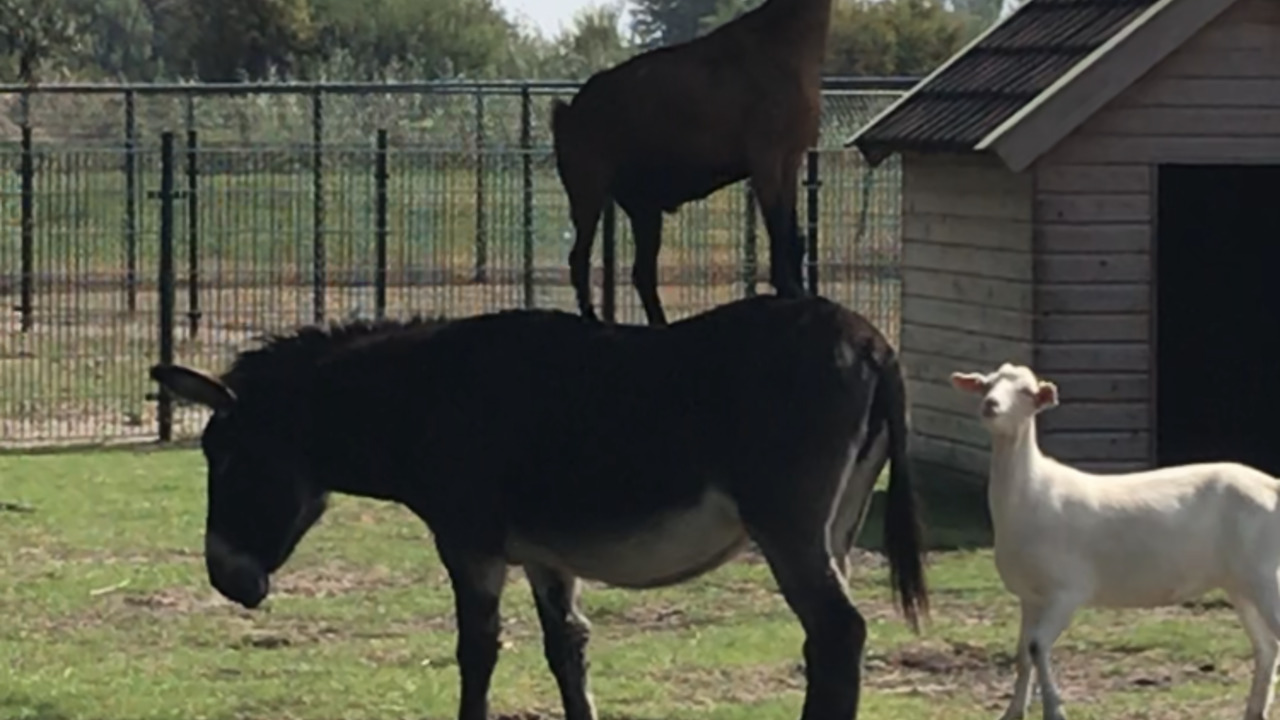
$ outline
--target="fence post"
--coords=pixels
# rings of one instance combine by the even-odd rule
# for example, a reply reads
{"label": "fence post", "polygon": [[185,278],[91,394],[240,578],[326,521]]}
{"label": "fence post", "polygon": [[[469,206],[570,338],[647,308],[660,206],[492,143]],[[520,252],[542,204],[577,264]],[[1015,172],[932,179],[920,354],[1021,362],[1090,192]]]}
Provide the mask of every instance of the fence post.
{"label": "fence post", "polygon": [[611,198],[605,205],[603,215],[602,242],[602,288],[601,309],[603,321],[613,324],[616,320],[616,205]]}
{"label": "fence post", "polygon": [[20,327],[22,332],[29,332],[33,326],[34,262],[34,156],[32,142],[32,128],[25,118],[21,130],[21,150],[20,173],[21,195],[20,201],[21,223],[20,274]]}
{"label": "fence post", "polygon": [[137,305],[138,284],[137,249],[138,223],[137,209],[138,205],[136,158],[137,140],[136,105],[136,94],[134,90],[125,90],[125,155],[124,159],[125,201],[124,218],[126,281],[126,306],[129,313],[136,313]]}
{"label": "fence post", "polygon": [[[176,300],[175,295],[174,266],[174,210],[175,180],[174,135],[172,131],[165,131],[161,137],[161,177],[159,195],[160,205],[159,270],[158,280],[159,298],[159,364],[170,365],[174,362],[174,320]],[[158,434],[161,442],[172,441],[173,421],[173,399],[162,385],[158,397]]]}
{"label": "fence post", "polygon": [[190,338],[195,338],[198,333],[202,313],[200,309],[199,234],[198,168],[198,138],[196,129],[188,129],[186,153],[188,245],[188,329]]}
{"label": "fence post", "polygon": [[526,82],[521,89],[520,134],[520,144],[522,168],[522,270],[524,307],[531,308],[535,306],[534,265],[534,201],[532,151],[532,112],[530,87]]}
{"label": "fence post", "polygon": [[476,135],[475,140],[476,153],[475,184],[475,212],[476,224],[474,282],[483,283],[487,278],[487,227],[485,207],[486,192],[485,183],[485,148],[486,142],[484,93],[477,88],[474,95],[475,101]]}
{"label": "fence post", "polygon": [[325,212],[324,180],[323,175],[324,158],[323,147],[323,135],[324,127],[322,89],[315,88],[312,95],[312,127],[313,133],[312,146],[313,182],[313,321],[319,323],[325,319],[326,283]]}
{"label": "fence post", "polygon": [[749,178],[744,184],[745,226],[743,254],[743,285],[744,297],[754,297],[757,293],[758,255],[757,236],[756,198]]}
{"label": "fence post", "polygon": [[375,163],[375,232],[376,254],[375,285],[375,315],[377,319],[385,318],[387,301],[388,201],[388,131],[384,128],[377,129]]}
{"label": "fence post", "polygon": [[807,166],[805,186],[807,190],[807,251],[805,255],[807,260],[808,280],[808,290],[811,295],[817,295],[819,291],[819,260],[818,256],[819,238],[819,191],[821,184],[819,173],[819,153],[815,150],[810,150],[807,155]]}

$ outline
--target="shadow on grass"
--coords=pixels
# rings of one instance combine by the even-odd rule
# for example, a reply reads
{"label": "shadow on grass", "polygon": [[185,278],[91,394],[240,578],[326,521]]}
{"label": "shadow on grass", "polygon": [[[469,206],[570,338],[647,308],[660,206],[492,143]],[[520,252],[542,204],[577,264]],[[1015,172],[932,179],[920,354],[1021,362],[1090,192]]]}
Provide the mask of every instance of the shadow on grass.
{"label": "shadow on grass", "polygon": [[[923,482],[917,490],[918,504],[922,516],[927,547],[931,551],[968,550],[992,547],[992,534],[984,487],[961,483]],[[886,498],[884,490],[878,490],[874,493],[868,517],[856,546],[867,550],[882,551],[883,517]]]}
{"label": "shadow on grass", "polygon": [[53,704],[45,701],[41,701],[20,695],[2,694],[0,698],[0,715],[8,720],[72,720],[72,716]]}
{"label": "shadow on grass", "polygon": [[[0,694],[0,716],[6,720],[82,720],[51,701],[37,700],[28,696],[11,694]],[[170,720],[180,720],[179,716],[175,715]]]}

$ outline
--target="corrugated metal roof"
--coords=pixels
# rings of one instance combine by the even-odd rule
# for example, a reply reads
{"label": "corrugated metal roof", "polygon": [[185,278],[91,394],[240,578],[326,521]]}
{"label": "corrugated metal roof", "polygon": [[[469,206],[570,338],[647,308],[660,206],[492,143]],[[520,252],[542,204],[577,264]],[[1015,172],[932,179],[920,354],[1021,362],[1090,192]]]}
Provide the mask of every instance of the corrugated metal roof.
{"label": "corrugated metal roof", "polygon": [[855,143],[868,157],[906,149],[929,150],[971,150],[974,145],[1130,23],[1157,0],[1029,0],[936,75],[926,79],[906,99],[861,132]]}

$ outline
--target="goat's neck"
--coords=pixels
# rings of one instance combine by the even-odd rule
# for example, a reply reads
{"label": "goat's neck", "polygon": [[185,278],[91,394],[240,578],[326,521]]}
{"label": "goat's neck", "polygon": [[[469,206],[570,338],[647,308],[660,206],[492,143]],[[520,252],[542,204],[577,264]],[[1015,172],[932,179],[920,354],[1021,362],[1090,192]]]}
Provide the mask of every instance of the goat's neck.
{"label": "goat's neck", "polygon": [[992,448],[990,459],[988,498],[993,521],[999,522],[1011,508],[1033,498],[1044,491],[1046,459],[1039,448],[1036,436],[1036,424],[1033,416],[1015,433],[1008,435],[1000,434],[992,436]]}

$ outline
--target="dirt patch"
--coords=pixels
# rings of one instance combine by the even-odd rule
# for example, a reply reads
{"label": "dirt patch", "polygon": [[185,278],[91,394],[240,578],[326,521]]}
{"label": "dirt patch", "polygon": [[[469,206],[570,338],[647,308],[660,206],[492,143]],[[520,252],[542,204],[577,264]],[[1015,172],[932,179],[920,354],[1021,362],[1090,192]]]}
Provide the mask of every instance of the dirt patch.
{"label": "dirt patch", "polygon": [[[922,642],[908,645],[884,654],[869,653],[865,665],[864,683],[867,687],[890,693],[971,697],[992,711],[1003,709],[1010,699],[1015,675],[1012,653],[959,642],[948,643]],[[1080,704],[1104,701],[1109,694],[1123,691],[1162,690],[1187,682],[1213,682],[1228,685],[1248,674],[1246,666],[1225,668],[1216,663],[1178,664],[1159,661],[1144,654],[1094,650],[1084,653],[1061,647],[1053,649],[1052,658],[1057,682],[1066,704]]]}
{"label": "dirt patch", "polygon": [[364,567],[343,563],[327,563],[319,566],[303,568],[279,574],[272,582],[272,595],[277,598],[292,597],[320,598],[399,587],[404,587],[421,583],[421,577],[401,572],[393,572],[384,567]]}

